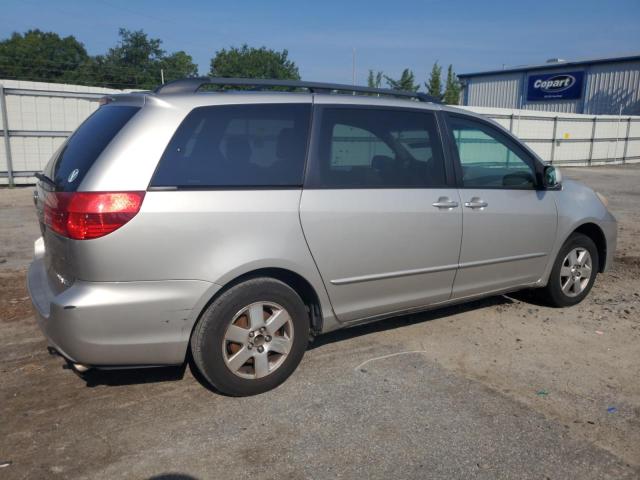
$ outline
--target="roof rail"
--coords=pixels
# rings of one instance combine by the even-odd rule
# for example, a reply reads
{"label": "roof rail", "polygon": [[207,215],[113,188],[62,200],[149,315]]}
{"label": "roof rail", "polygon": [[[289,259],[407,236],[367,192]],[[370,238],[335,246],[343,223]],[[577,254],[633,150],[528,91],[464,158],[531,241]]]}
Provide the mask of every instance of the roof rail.
{"label": "roof rail", "polygon": [[305,89],[312,93],[350,92],[409,98],[413,98],[423,102],[441,103],[441,101],[427,94],[416,92],[358,86],[353,85],[303,81],[295,80],[260,79],[211,77],[200,77],[198,78],[186,78],[173,81],[159,87],[154,90],[157,95],[188,93],[196,93],[203,85],[236,86],[248,86],[260,90],[275,87],[282,87],[294,89]]}

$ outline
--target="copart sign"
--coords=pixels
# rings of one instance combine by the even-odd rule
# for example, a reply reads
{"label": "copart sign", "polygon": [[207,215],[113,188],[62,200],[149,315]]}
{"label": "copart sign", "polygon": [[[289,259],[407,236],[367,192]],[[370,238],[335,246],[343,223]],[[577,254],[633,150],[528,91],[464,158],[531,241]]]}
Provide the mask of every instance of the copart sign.
{"label": "copart sign", "polygon": [[538,75],[530,75],[528,79],[527,101],[538,101],[568,99],[577,99],[582,97],[584,72],[580,71],[571,72],[555,73]]}

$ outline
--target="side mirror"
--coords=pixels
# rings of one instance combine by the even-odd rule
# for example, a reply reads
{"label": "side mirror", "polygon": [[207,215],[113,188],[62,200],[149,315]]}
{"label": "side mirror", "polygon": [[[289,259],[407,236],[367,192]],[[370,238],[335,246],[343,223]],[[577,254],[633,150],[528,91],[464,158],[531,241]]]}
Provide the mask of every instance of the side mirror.
{"label": "side mirror", "polygon": [[543,177],[544,187],[550,189],[556,189],[561,186],[562,176],[560,170],[550,165],[544,167]]}

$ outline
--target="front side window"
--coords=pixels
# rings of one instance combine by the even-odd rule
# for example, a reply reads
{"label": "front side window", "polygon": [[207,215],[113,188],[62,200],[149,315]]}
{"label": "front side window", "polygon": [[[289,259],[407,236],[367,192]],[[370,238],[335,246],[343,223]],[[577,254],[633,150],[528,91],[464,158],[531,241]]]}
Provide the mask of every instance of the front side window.
{"label": "front side window", "polygon": [[384,109],[327,107],[322,109],[320,129],[307,183],[309,188],[399,188],[444,186],[446,182],[443,156],[434,115],[430,112]]}
{"label": "front side window", "polygon": [[508,139],[499,131],[481,122],[459,117],[450,116],[450,125],[455,144],[457,148],[462,172],[462,182],[464,187],[483,188],[521,188],[530,189],[536,186],[536,176],[535,167],[532,159],[519,149],[513,147]]}
{"label": "front side window", "polygon": [[310,115],[310,104],[259,104],[201,107],[194,109],[183,121],[163,154],[152,182],[152,186],[169,186],[201,188],[248,187],[296,187],[302,184]]}

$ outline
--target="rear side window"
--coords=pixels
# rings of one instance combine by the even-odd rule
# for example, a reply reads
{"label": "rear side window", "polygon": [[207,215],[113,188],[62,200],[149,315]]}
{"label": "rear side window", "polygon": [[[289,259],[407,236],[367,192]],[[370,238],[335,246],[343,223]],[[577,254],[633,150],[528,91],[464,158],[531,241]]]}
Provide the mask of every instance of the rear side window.
{"label": "rear side window", "polygon": [[151,185],[200,188],[249,187],[278,187],[301,186],[303,174],[310,119],[310,104],[260,104],[202,107],[196,108],[186,117],[171,140],[160,161]]}
{"label": "rear side window", "polygon": [[127,106],[106,106],[100,108],[84,121],[55,155],[46,167],[44,173],[55,182],[57,191],[76,191],[85,175],[99,156],[110,142],[139,109],[139,107]]}
{"label": "rear side window", "polygon": [[320,130],[307,184],[311,188],[400,188],[445,186],[446,181],[443,155],[434,113],[405,110],[359,108],[338,108],[328,107],[322,109]]}

